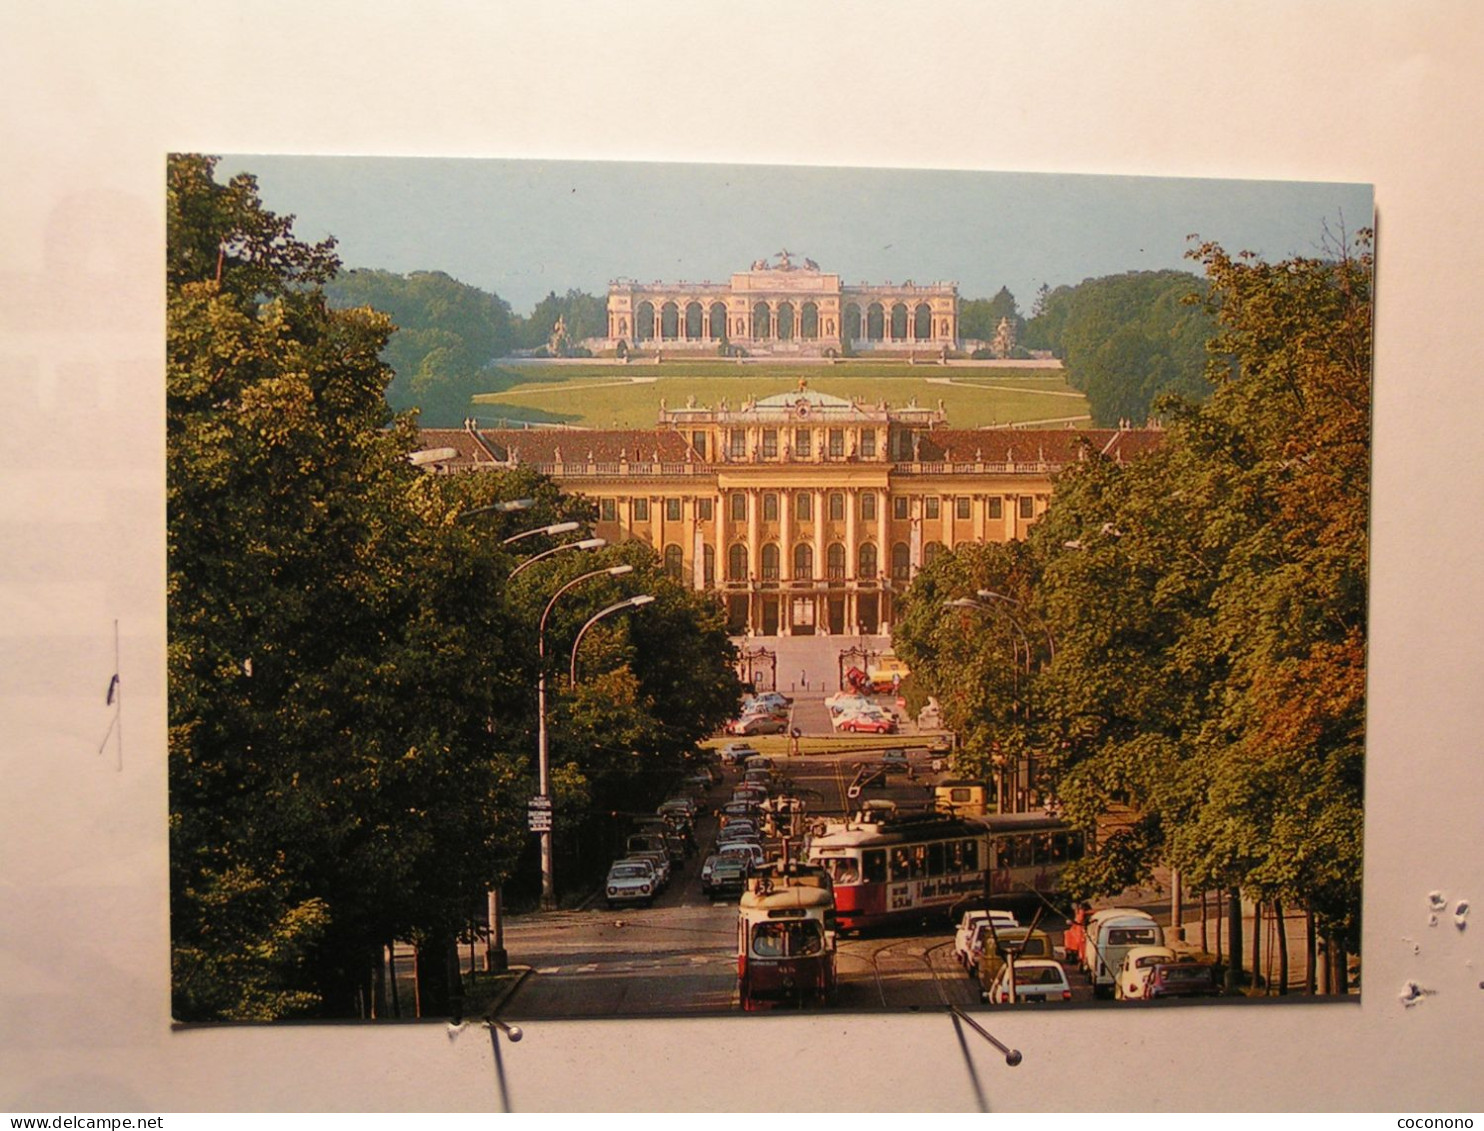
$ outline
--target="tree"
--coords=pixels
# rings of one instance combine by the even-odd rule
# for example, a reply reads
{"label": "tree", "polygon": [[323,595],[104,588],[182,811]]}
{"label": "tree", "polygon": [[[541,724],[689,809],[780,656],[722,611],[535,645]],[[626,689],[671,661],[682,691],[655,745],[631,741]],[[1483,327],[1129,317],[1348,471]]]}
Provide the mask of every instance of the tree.
{"label": "tree", "polygon": [[1028,348],[1053,349],[1067,366],[1069,383],[1087,394],[1095,425],[1109,428],[1123,421],[1143,423],[1158,396],[1173,393],[1196,402],[1208,395],[1211,388],[1205,378],[1205,344],[1214,332],[1214,322],[1205,306],[1185,303],[1186,296],[1203,294],[1204,281],[1184,271],[1136,272],[1094,279],[1038,295],[1037,313],[1020,338]]}
{"label": "tree", "polygon": [[441,271],[419,271],[403,276],[384,270],[361,270],[345,272],[324,285],[331,304],[341,309],[368,308],[385,312],[396,326],[382,355],[394,375],[385,395],[394,410],[419,409],[424,426],[457,426],[469,413],[470,398],[476,393],[497,390],[502,378],[488,369],[495,358],[509,353],[517,343],[517,323],[503,299],[456,280]]}
{"label": "tree", "polygon": [[991,299],[969,299],[960,303],[959,322],[960,337],[988,341],[993,339],[1002,319],[1008,319],[1012,330],[1018,339],[1025,322],[1020,313],[1014,296],[1006,287],[1002,287]]}
{"label": "tree", "polygon": [[[333,311],[316,285],[335,269],[330,246],[294,242],[290,222],[263,209],[249,175],[218,185],[210,157],[172,157],[168,183],[167,324],[167,453],[172,929],[176,1015],[193,1020],[349,1015],[365,1008],[372,956],[392,936],[442,938],[467,919],[469,899],[508,868],[513,766],[498,719],[511,677],[500,653],[507,629],[497,597],[510,558],[448,526],[449,507],[460,504],[404,458],[416,440],[409,421],[392,419],[383,396],[390,374],[379,359],[391,325],[369,309]],[[471,584],[497,599],[465,608]]]}

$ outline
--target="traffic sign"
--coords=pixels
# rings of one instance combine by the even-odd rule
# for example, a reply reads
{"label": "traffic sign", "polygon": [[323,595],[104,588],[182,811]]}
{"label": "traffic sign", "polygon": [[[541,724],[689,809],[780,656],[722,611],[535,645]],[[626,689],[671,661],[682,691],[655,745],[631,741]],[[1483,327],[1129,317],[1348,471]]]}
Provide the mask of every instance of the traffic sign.
{"label": "traffic sign", "polygon": [[528,813],[528,821],[530,832],[549,832],[552,828],[551,812],[543,810],[531,809]]}
{"label": "traffic sign", "polygon": [[528,800],[528,808],[533,811],[538,810],[544,810],[548,812],[552,810],[552,798],[548,795],[535,795]]}

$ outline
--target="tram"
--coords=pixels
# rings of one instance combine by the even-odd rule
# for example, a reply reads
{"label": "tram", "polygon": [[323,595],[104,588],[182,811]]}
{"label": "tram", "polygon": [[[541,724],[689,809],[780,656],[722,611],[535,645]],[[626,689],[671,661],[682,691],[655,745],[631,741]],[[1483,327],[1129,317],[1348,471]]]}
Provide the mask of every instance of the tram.
{"label": "tram", "polygon": [[785,1007],[825,1006],[833,1001],[836,989],[836,939],[833,920],[834,904],[828,879],[817,875],[791,875],[783,872],[755,877],[740,898],[737,936],[739,995],[743,1010],[752,1011]]}
{"label": "tram", "polygon": [[1082,833],[1044,812],[963,817],[935,812],[899,814],[892,805],[874,802],[848,820],[829,822],[810,842],[809,861],[824,868],[833,880],[838,926],[852,930],[935,917],[949,917],[966,903],[1008,903],[1057,893],[1065,865],[1084,856],[1087,847]]}

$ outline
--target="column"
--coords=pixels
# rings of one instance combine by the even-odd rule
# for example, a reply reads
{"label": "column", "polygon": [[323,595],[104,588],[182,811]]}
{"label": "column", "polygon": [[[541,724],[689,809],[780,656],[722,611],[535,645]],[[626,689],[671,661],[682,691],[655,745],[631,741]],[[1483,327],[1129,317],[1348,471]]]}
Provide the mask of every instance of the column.
{"label": "column", "polygon": [[693,581],[693,589],[704,590],[704,537],[696,517],[697,501],[694,497],[682,501],[685,535],[682,541],[683,554],[688,555]]}
{"label": "column", "polygon": [[858,557],[856,518],[858,503],[858,490],[850,489],[845,492],[846,512],[846,552],[845,575],[847,582],[853,582],[856,578],[856,572]]}
{"label": "column", "polygon": [[749,573],[751,578],[761,578],[760,545],[760,497],[757,489],[751,488],[746,492],[748,521],[748,553]]}
{"label": "column", "polygon": [[986,516],[988,508],[988,498],[984,495],[976,495],[973,499],[972,510],[974,525],[974,540],[982,544],[986,539]]}
{"label": "column", "polygon": [[791,586],[792,574],[792,532],[791,514],[792,495],[787,489],[780,489],[778,493],[779,505],[779,562],[780,576],[778,588],[779,598],[779,636],[790,635],[792,624]]}
{"label": "column", "polygon": [[814,529],[813,536],[814,577],[826,576],[825,542],[824,538],[826,497],[823,488],[818,488],[814,491],[813,506]]}
{"label": "column", "polygon": [[910,576],[915,576],[922,566],[922,547],[923,543],[922,522],[922,499],[918,497],[913,497],[910,502],[910,518],[911,526],[909,540],[909,550]]}
{"label": "column", "polygon": [[724,508],[728,495],[719,491],[713,504],[715,555],[718,588],[720,589],[727,578],[729,540],[727,538],[727,529],[730,515]]}
{"label": "column", "polygon": [[888,491],[882,491],[878,495],[878,573],[889,577],[891,564],[891,543],[888,525],[888,518],[891,508],[891,499]]}

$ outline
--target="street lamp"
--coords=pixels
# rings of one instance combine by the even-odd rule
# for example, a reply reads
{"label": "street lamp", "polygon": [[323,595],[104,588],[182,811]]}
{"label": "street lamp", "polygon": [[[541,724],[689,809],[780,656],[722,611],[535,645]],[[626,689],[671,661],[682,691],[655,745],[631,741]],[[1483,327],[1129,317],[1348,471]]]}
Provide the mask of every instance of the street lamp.
{"label": "street lamp", "polygon": [[[546,716],[546,683],[544,633],[548,618],[558,598],[581,582],[599,576],[621,576],[633,571],[633,566],[625,564],[587,572],[567,582],[556,591],[545,606],[538,628],[538,794],[543,797],[550,797],[548,738]],[[542,886],[541,906],[548,910],[556,908],[552,830],[548,826],[539,833]]]}
{"label": "street lamp", "polygon": [[580,523],[573,521],[565,521],[518,533],[502,540],[501,545],[508,545],[523,539],[539,535],[557,535],[571,532],[580,528]]}
{"label": "street lamp", "polygon": [[528,509],[535,505],[536,500],[532,498],[525,498],[501,502],[464,511],[455,516],[455,521],[462,521],[467,518],[477,515],[491,512],[506,513]]}
{"label": "street lamp", "polygon": [[[521,572],[535,563],[562,551],[575,549],[579,550],[596,549],[607,545],[606,540],[601,538],[589,538],[575,542],[565,543],[532,556],[519,564],[508,576],[508,580],[512,580]],[[557,524],[553,527],[527,533],[550,533],[559,532],[558,528],[576,529],[579,524]]]}
{"label": "street lamp", "polygon": [[570,682],[575,688],[577,680],[577,656],[583,636],[596,622],[610,615],[629,608],[636,608],[652,603],[655,599],[652,595],[640,594],[609,606],[590,618],[579,631],[572,650],[570,669]]}

